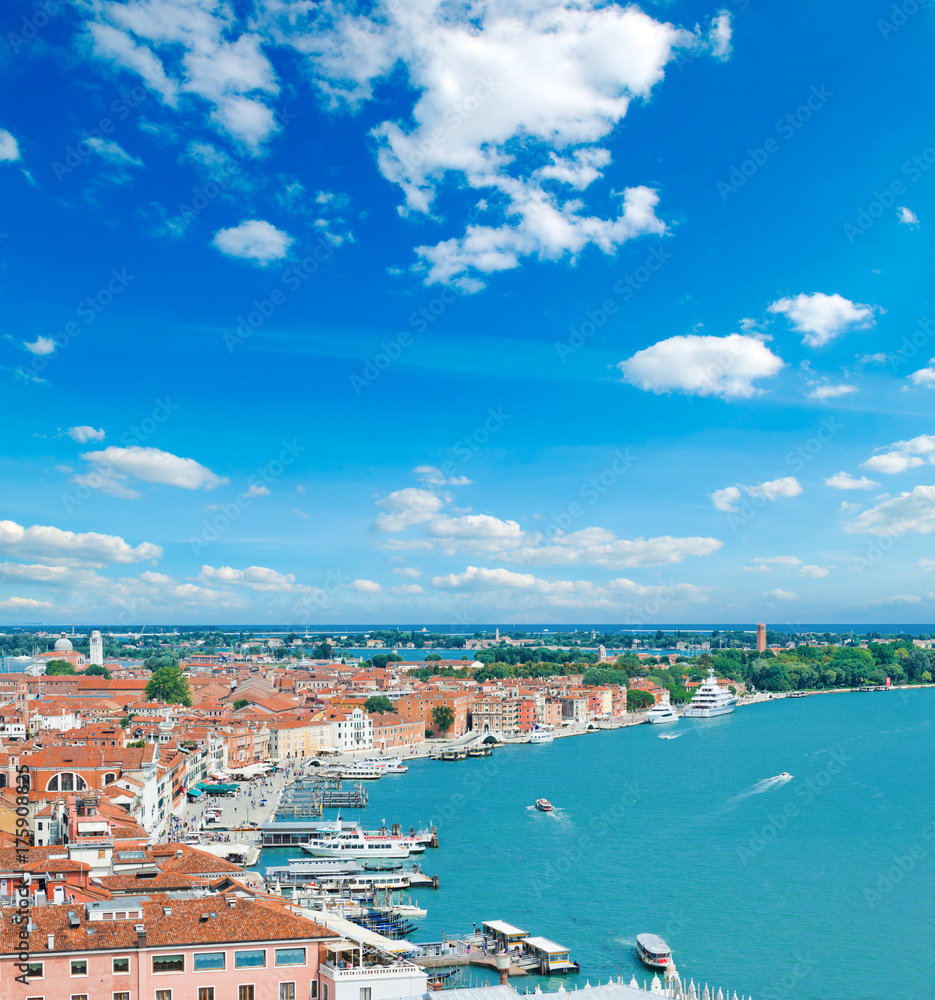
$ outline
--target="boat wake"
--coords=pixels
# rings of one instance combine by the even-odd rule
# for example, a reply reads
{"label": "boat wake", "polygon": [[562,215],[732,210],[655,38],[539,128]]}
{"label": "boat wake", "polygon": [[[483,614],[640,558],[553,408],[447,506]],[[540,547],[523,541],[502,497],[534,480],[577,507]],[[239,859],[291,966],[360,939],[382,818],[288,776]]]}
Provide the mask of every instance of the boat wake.
{"label": "boat wake", "polygon": [[767,792],[786,783],[792,779],[792,774],[784,773],[772,777],[760,780],[748,789],[731,799],[727,804],[726,808],[729,809],[745,799],[757,795]]}
{"label": "boat wake", "polygon": [[679,738],[684,733],[679,733],[675,734],[659,734],[658,737],[659,739],[668,740],[673,740]]}

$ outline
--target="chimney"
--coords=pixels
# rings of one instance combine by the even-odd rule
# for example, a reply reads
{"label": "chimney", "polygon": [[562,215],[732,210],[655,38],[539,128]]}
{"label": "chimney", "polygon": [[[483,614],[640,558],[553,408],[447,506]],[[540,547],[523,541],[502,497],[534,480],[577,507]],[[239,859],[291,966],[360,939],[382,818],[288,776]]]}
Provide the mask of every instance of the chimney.
{"label": "chimney", "polygon": [[48,951],[53,952],[55,949],[55,937],[53,933],[48,934],[47,945]]}
{"label": "chimney", "polygon": [[145,925],[141,924],[137,924],[134,929],[135,929],[137,936],[137,944],[138,948],[146,948],[146,932]]}

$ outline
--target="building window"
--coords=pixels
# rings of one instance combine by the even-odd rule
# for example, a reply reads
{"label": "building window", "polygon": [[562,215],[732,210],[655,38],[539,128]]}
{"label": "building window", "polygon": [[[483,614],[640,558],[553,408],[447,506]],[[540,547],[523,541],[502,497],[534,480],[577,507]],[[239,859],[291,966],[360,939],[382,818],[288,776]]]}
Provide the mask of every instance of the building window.
{"label": "building window", "polygon": [[130,1000],[130,992],[113,992],[113,1000]]}
{"label": "building window", "polygon": [[105,774],[103,779],[104,785],[106,785],[115,782],[117,779],[117,773],[110,772]]}
{"label": "building window", "polygon": [[360,988],[360,1000],[371,1000],[371,987],[365,988]]}
{"label": "building window", "polygon": [[253,984],[249,984],[247,985],[240,985],[238,991],[238,1000],[255,1000],[255,988]]}
{"label": "building window", "polygon": [[70,964],[71,974],[72,977],[79,976],[87,976],[88,972],[88,964],[87,960],[72,960]]}
{"label": "building window", "polygon": [[185,972],[185,957],[183,954],[153,955],[152,964],[153,973],[181,972]]}
{"label": "building window", "polygon": [[88,996],[86,995],[71,995],[71,1000],[88,1000]]}
{"label": "building window", "polygon": [[295,983],[293,982],[281,982],[279,985],[279,1000],[296,1000]]}
{"label": "building window", "polygon": [[225,969],[226,961],[226,957],[224,952],[212,952],[210,953],[199,953],[194,955],[194,971],[221,971]]}
{"label": "building window", "polygon": [[306,963],[306,949],[304,948],[280,948],[275,950],[275,962],[276,966],[304,966]]}
{"label": "building window", "polygon": [[317,980],[313,980],[310,985],[310,1000],[317,1000],[318,996],[318,984]]}
{"label": "building window", "polygon": [[329,986],[326,982],[322,984],[323,992],[323,1000],[329,1000]]}
{"label": "building window", "polygon": [[130,969],[130,959],[127,957],[113,958],[113,974],[122,974],[129,973]]}
{"label": "building window", "polygon": [[172,1000],[172,990],[157,990],[155,994],[155,1000]]}
{"label": "building window", "polygon": [[28,979],[40,979],[44,977],[44,962],[28,962],[26,965],[25,974]]}
{"label": "building window", "polygon": [[266,953],[265,949],[252,949],[254,950],[235,951],[235,968],[239,969],[244,968],[261,968],[266,966]]}
{"label": "building window", "polygon": [[199,987],[198,992],[198,1000],[215,1000],[215,989],[212,985],[208,987]]}

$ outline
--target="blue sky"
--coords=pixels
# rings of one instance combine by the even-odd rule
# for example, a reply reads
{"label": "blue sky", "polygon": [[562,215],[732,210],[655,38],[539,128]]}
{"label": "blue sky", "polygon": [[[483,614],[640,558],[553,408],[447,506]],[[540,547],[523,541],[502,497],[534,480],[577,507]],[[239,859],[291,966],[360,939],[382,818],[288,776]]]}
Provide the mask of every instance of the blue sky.
{"label": "blue sky", "polygon": [[934,621],[935,307],[931,301],[935,194],[932,53],[935,13],[915,3],[660,3],[626,7],[579,2],[373,4],[151,0],[15,3],[7,5],[0,54],[0,292],[1,298],[0,619],[6,622],[283,622],[297,626],[358,621],[757,621]]}

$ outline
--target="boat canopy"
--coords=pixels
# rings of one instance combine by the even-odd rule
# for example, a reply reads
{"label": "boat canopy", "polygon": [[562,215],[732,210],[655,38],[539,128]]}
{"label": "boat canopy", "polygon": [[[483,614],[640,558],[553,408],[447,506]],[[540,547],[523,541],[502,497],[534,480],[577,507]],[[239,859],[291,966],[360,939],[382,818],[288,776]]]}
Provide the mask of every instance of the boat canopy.
{"label": "boat canopy", "polygon": [[669,947],[662,938],[654,934],[648,933],[637,935],[637,941],[644,949],[657,955],[670,953]]}
{"label": "boat canopy", "polygon": [[483,922],[482,927],[485,931],[496,936],[511,940],[517,940],[525,939],[528,935],[528,931],[520,929],[506,922],[497,920]]}
{"label": "boat canopy", "polygon": [[561,955],[567,957],[569,953],[569,949],[554,942],[544,937],[528,937],[525,943],[528,947],[536,951],[550,956]]}
{"label": "boat canopy", "polygon": [[[326,926],[329,930],[361,945],[368,945],[385,952],[396,954],[404,954],[418,950],[416,946],[405,940],[393,940],[371,931],[343,918],[324,911],[314,910],[303,910],[303,914],[319,924]],[[326,946],[332,950],[337,950],[337,943],[325,942]]]}

